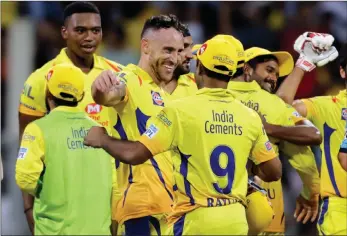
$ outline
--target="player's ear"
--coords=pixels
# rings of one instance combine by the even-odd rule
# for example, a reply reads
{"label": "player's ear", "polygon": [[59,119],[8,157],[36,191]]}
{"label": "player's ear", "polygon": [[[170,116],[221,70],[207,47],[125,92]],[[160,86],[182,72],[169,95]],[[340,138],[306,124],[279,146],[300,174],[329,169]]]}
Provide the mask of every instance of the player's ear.
{"label": "player's ear", "polygon": [[346,76],[346,72],[340,65],[340,75],[342,79],[347,79]]}
{"label": "player's ear", "polygon": [[67,32],[67,28],[63,25],[61,28],[61,35],[64,40],[67,40],[68,36]]}
{"label": "player's ear", "polygon": [[141,38],[141,50],[144,54],[148,55],[146,54],[149,54],[150,50],[149,46],[149,42],[148,39],[143,38],[142,40]]}

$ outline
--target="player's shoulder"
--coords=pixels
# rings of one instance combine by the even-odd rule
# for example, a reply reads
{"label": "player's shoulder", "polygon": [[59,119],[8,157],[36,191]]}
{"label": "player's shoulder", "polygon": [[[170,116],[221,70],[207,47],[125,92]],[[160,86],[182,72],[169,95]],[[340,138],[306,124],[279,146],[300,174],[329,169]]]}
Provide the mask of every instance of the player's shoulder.
{"label": "player's shoulder", "polygon": [[194,73],[187,73],[189,74],[184,74],[179,77],[178,80],[180,82],[186,83],[188,85],[195,85],[196,87],[196,82],[195,78]]}
{"label": "player's shoulder", "polygon": [[110,69],[116,72],[119,72],[123,70],[124,69],[124,65],[121,64],[114,61],[108,59],[99,55],[95,55],[95,57],[98,61],[98,62],[104,70],[105,69]]}
{"label": "player's shoulder", "polygon": [[253,109],[249,107],[240,101],[241,100],[236,99],[232,102],[234,103],[231,103],[232,109],[239,111],[237,112],[243,115],[246,113],[248,115],[252,118],[257,117],[259,117],[258,113]]}
{"label": "player's shoulder", "polygon": [[34,84],[36,85],[41,84],[45,84],[46,80],[45,81],[46,76],[49,71],[57,62],[56,63],[56,58],[54,58],[46,63],[41,67],[32,72],[29,76],[26,81],[27,84]]}

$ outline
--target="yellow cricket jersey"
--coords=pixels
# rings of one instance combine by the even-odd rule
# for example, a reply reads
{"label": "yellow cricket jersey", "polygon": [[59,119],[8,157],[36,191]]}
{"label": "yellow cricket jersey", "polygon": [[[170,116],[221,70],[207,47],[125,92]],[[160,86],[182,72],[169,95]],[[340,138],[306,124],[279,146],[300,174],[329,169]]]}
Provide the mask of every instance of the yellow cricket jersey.
{"label": "yellow cricket jersey", "polygon": [[[122,197],[117,205],[116,218],[120,224],[129,219],[170,212],[173,201],[173,174],[171,157],[174,153],[170,151],[161,154],[141,165],[135,166],[125,164],[117,162],[118,181]],[[157,114],[174,99],[180,98],[193,94],[197,91],[196,82],[187,76],[180,76],[177,87],[171,95],[158,86],[146,72],[136,65],[129,64],[118,75],[126,84],[127,94],[123,102],[119,103],[114,107],[117,112],[118,116],[113,135],[124,140],[135,140],[146,131],[147,120],[152,116]]]}
{"label": "yellow cricket jersey", "polygon": [[[238,99],[245,105],[251,108],[265,117],[266,121],[271,124],[287,126],[293,126],[297,122],[304,120],[294,108],[286,104],[277,96],[261,89],[261,88],[256,81],[250,82],[238,82],[230,81],[228,87],[234,96]],[[289,161],[299,173],[304,184],[310,184],[313,182],[319,182],[318,172],[314,161],[314,157],[309,147],[303,146],[298,146],[285,142],[281,145],[285,148],[285,154],[290,157]],[[269,232],[284,232],[285,225],[284,216],[284,208],[282,187],[281,180],[268,183],[263,182],[261,186],[268,190],[268,196],[272,204],[275,213],[275,217],[269,227],[264,231]],[[273,145],[276,152],[278,155],[281,142],[278,138],[268,137]]]}
{"label": "yellow cricket jersey", "polygon": [[245,200],[247,189],[248,174],[245,167],[250,153],[253,161],[257,164],[273,159],[276,155],[264,131],[259,115],[235,99],[227,89],[211,89],[205,88],[198,91],[196,95],[180,99],[166,107],[155,117],[151,118],[149,129],[138,139],[155,155],[168,150],[172,150],[177,153],[173,158],[175,186],[175,201],[173,209],[173,214],[169,216],[169,222],[173,223],[185,213],[189,212],[201,206],[208,207],[214,207],[228,205],[232,203],[239,202],[246,204]]}
{"label": "yellow cricket jersey", "polygon": [[[29,115],[38,116],[44,116],[47,112],[45,101],[46,85],[46,76],[50,68],[57,64],[64,63],[73,63],[68,57],[65,48],[63,48],[59,55],[31,74],[24,84],[24,88],[21,95],[20,100],[19,112]],[[89,116],[103,126],[110,132],[111,132],[113,126],[116,122],[115,120],[116,116],[113,109],[102,106],[95,103],[91,95],[91,85],[99,74],[103,71],[109,69],[119,72],[123,67],[122,65],[115,63],[100,56],[94,55],[94,67],[88,74],[85,83],[85,94],[83,100],[79,103],[78,107],[82,110],[89,114]]]}
{"label": "yellow cricket jersey", "polygon": [[344,135],[345,125],[347,117],[346,98],[347,100],[346,90],[342,90],[337,96],[322,96],[301,100],[305,103],[307,111],[307,118],[312,121],[321,132],[323,137],[323,141],[321,145],[322,154],[321,175],[321,187],[320,192],[322,198],[327,197],[340,197],[347,198],[347,173],[341,166],[338,159],[338,154]]}

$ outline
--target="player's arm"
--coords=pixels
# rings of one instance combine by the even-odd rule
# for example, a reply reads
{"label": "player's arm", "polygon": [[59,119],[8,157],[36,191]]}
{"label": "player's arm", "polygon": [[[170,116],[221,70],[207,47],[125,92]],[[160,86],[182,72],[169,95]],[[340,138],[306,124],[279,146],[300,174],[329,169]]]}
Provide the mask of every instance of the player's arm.
{"label": "player's arm", "polygon": [[275,125],[267,123],[263,118],[263,124],[266,131],[267,135],[286,141],[299,145],[319,145],[322,141],[322,137],[318,129],[308,120],[299,115],[299,113],[292,107],[288,105],[283,112],[283,118],[282,125]]}
{"label": "player's arm", "polygon": [[92,96],[95,102],[101,105],[108,106],[108,107],[117,105],[119,103],[127,100],[128,91],[125,84],[114,72],[110,70],[106,70],[101,73],[95,80],[92,85],[91,92],[92,90]]}
{"label": "player's arm", "polygon": [[304,146],[300,146],[287,142],[281,142],[280,148],[284,156],[288,158],[290,165],[295,169],[303,183],[303,189],[300,194],[296,201],[296,207],[294,216],[298,222],[303,222],[304,224],[310,220],[312,223],[317,218],[319,210],[319,204],[320,178],[316,162],[315,157],[310,147]]}
{"label": "player's arm", "polygon": [[[45,101],[44,82],[41,77],[42,75],[38,73],[33,73],[27,80],[24,85],[23,91],[20,97],[20,102],[18,115],[19,125],[19,139],[21,139],[24,131],[28,124],[35,120],[40,118],[44,116],[46,112],[45,105]],[[34,233],[34,221],[32,213],[34,202],[34,197],[26,192],[22,191],[22,196],[24,204],[24,210],[31,232]]]}
{"label": "player's arm", "polygon": [[293,70],[286,78],[281,84],[276,93],[276,95],[280,97],[282,100],[288,104],[292,104],[297,91],[300,84],[304,76],[305,72],[304,70],[296,66]]}
{"label": "player's arm", "polygon": [[340,149],[338,155],[338,159],[340,163],[340,164],[345,171],[347,171],[347,131],[346,131],[344,139],[340,147]]}
{"label": "player's arm", "polygon": [[15,176],[17,184],[22,191],[30,194],[35,196],[38,185],[39,179],[44,167],[44,148],[43,137],[40,128],[34,123],[30,123],[26,128],[22,137],[21,146],[19,150],[16,165],[16,172]]}
{"label": "player's arm", "polygon": [[282,175],[282,165],[271,144],[264,130],[259,116],[255,116],[254,121],[257,131],[257,138],[253,146],[251,154],[251,159],[255,165],[252,166],[251,172],[256,175],[264,181],[269,182],[276,181],[280,179]]}
{"label": "player's arm", "polygon": [[85,145],[103,149],[116,159],[124,163],[134,165],[142,164],[143,163],[157,154],[169,150],[171,147],[177,131],[174,127],[174,123],[175,115],[173,109],[166,107],[155,117],[153,117],[148,122],[149,126],[145,133],[140,137],[138,141],[131,141],[119,140],[112,137],[108,136],[104,128],[94,127],[89,131],[84,141]]}

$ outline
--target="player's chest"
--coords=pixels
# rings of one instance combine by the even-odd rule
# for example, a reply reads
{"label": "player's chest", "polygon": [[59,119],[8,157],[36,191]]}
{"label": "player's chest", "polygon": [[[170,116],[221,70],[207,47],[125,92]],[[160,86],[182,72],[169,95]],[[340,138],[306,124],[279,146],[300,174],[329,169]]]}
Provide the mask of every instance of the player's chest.
{"label": "player's chest", "polygon": [[157,113],[172,102],[175,98],[177,99],[178,97],[172,95],[166,92],[162,89],[156,86],[154,86],[150,84],[146,84],[136,91],[135,92],[135,96],[132,97],[133,102],[137,109],[139,109],[144,113],[147,115],[151,116]]}

